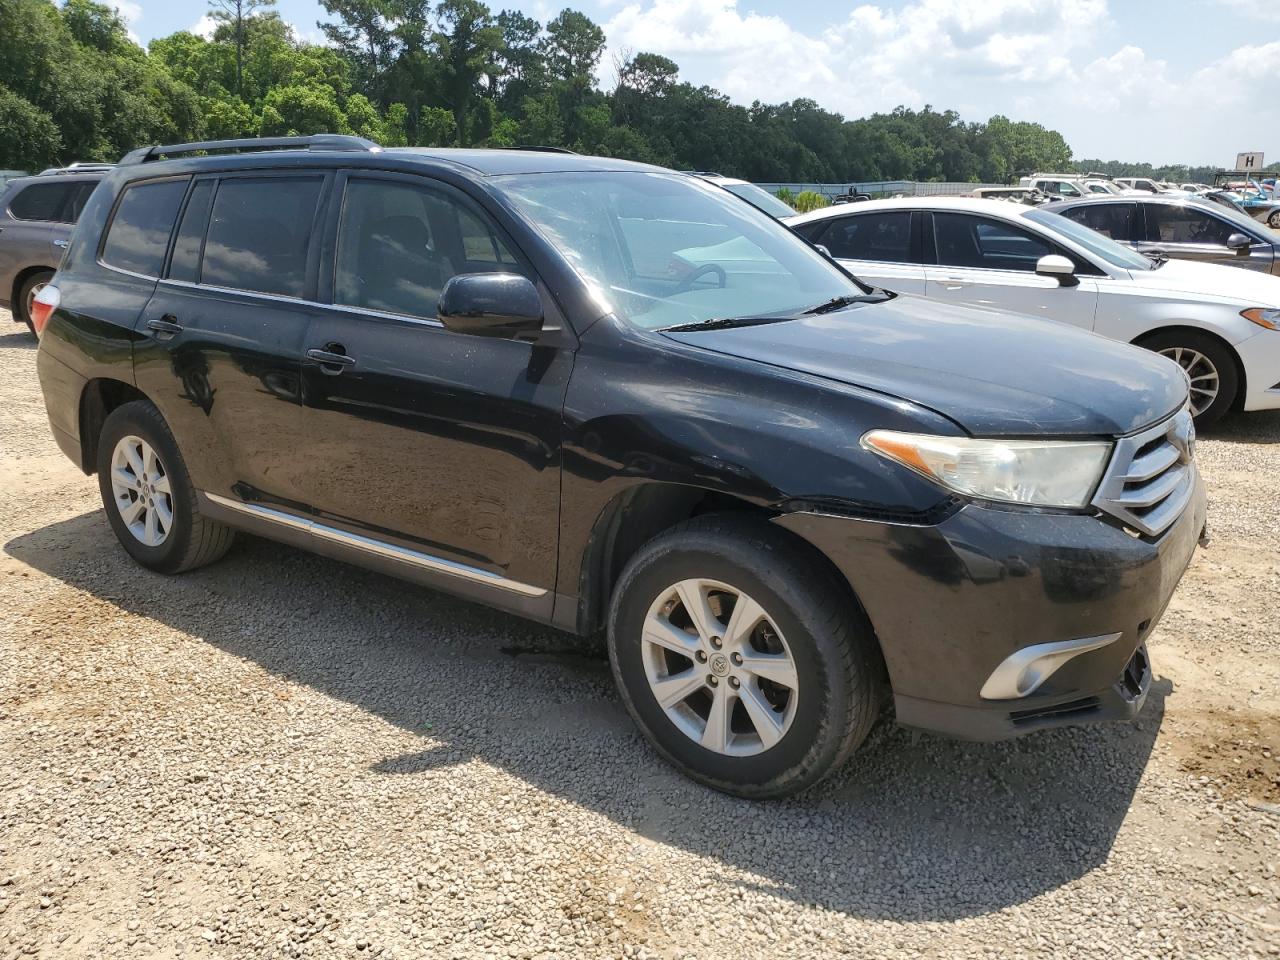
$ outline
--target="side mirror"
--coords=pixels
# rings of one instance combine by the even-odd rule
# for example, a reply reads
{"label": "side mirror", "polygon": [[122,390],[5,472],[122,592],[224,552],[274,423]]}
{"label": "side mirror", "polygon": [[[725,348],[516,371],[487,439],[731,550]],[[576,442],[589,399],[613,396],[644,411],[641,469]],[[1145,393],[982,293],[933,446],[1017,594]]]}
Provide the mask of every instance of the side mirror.
{"label": "side mirror", "polygon": [[438,302],[437,317],[444,327],[454,332],[483,336],[511,338],[540,331],[543,324],[543,310],[540,297],[534,284],[524,276],[508,273],[475,273],[455,275],[446,283]]}
{"label": "side mirror", "polygon": [[1075,275],[1075,265],[1065,256],[1051,254],[1040,258],[1037,262],[1035,271],[1037,275],[1056,279],[1061,286],[1073,286],[1079,283]]}
{"label": "side mirror", "polygon": [[1247,255],[1252,245],[1252,241],[1250,237],[1240,232],[1232,233],[1227,239],[1226,246],[1230,249],[1236,251],[1238,255]]}

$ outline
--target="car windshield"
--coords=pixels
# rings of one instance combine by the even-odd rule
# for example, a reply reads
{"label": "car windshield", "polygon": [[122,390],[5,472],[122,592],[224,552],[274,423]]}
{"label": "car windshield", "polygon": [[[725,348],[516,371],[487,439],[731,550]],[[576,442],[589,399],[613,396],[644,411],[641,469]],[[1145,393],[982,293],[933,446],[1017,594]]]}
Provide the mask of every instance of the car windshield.
{"label": "car windshield", "polygon": [[716,186],[696,178],[675,174],[624,171],[620,172],[568,172],[494,177],[492,181],[566,257],[607,309],[647,329],[742,317],[788,317],[831,300],[865,293],[857,283],[781,223]]}
{"label": "car windshield", "polygon": [[777,197],[762,188],[750,183],[726,184],[724,188],[747,201],[768,214],[776,218],[782,218],[796,215],[796,211]]}
{"label": "car windshield", "polygon": [[1067,238],[1113,266],[1130,270],[1143,271],[1153,269],[1153,261],[1139,253],[1116,242],[1088,227],[1055,213],[1039,209],[1026,213],[1025,217]]}

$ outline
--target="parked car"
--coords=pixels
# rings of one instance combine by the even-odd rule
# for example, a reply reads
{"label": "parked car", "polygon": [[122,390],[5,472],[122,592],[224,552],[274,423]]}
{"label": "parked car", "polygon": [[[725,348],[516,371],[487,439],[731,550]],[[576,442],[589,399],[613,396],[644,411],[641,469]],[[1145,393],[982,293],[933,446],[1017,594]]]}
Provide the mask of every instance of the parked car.
{"label": "parked car", "polygon": [[1071,175],[1045,174],[1034,174],[1030,176],[1020,178],[1019,186],[1039,191],[1051,200],[1080,198],[1088,195],[1092,192],[1081,178]]}
{"label": "parked car", "polygon": [[1154,350],[1180,363],[1191,378],[1192,410],[1201,426],[1213,423],[1235,405],[1245,410],[1280,409],[1280,278],[1226,268],[1220,265],[1148,258],[1052,211],[1058,206],[1031,207],[962,197],[874,201],[849,210],[819,210],[787,221],[803,237],[828,249],[850,272],[879,287],[954,302],[1007,309],[1063,322]]}
{"label": "parked car", "polygon": [[1247,183],[1231,185],[1230,193],[1232,197],[1245,211],[1251,217],[1275,229],[1280,229],[1280,203],[1275,198],[1273,192],[1266,189],[1256,181],[1250,179]]}
{"label": "parked car", "polygon": [[75,172],[54,176],[47,174],[10,180],[0,194],[0,307],[11,310],[13,319],[32,328],[31,310],[35,297],[53,275],[76,222],[88,198],[102,178],[103,172]]}
{"label": "parked car", "polygon": [[795,210],[775,195],[748,181],[726,177],[714,172],[697,172],[693,174],[736,195],[769,215],[779,219],[793,215]]}
{"label": "parked car", "polygon": [[1053,211],[1146,254],[1163,254],[1173,258],[1242,267],[1280,276],[1280,236],[1248,216],[1204,199],[1154,195],[1136,197],[1097,199],[1065,202],[1055,206]]}
{"label": "parked car", "polygon": [[989,187],[977,188],[972,191],[971,196],[990,199],[1034,205],[1046,202],[1050,198],[1033,187],[1025,186],[1018,187]]}
{"label": "parked car", "polygon": [[[1146,644],[1205,527],[1205,491],[1196,471],[1186,376],[1165,359],[1058,324],[872,291],[772,218],[698,178],[620,160],[518,151],[383,149],[358,138],[325,136],[153,147],[130,154],[91,198],[56,278],[37,297],[38,371],[53,432],[63,452],[98,481],[108,520],[125,551],[146,568],[173,574],[217,560],[241,529],[406,578],[585,635],[603,630],[622,700],[659,753],[696,780],[745,797],[781,796],[819,781],[860,743],[890,696],[900,723],[967,737],[1001,738],[1047,727],[1134,716],[1151,681]],[[758,273],[705,262],[694,276],[666,266],[691,246],[757,249]]]}

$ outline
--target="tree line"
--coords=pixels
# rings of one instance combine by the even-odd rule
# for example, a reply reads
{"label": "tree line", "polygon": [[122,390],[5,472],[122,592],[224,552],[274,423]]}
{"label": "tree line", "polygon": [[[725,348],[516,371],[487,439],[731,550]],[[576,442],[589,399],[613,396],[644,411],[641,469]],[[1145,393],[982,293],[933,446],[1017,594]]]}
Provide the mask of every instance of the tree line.
{"label": "tree line", "polygon": [[[211,39],[182,31],[139,47],[114,9],[88,0],[0,0],[0,167],[30,169],[77,160],[113,160],[140,144],[208,139],[335,132],[362,135],[388,146],[551,146],[769,182],[849,182],[896,179],[1007,182],[1024,173],[1070,168],[1072,153],[1060,132],[997,115],[984,122],[964,122],[955,111],[903,108],[850,120],[807,99],[739,106],[717,90],[680,80],[678,64],[654,52],[629,52],[608,65],[609,83],[598,82],[607,43],[603,30],[583,13],[567,8],[544,24],[513,9],[496,12],[479,0],[323,0],[325,45],[303,43],[273,9],[275,0],[210,0],[215,27]],[[1083,167],[1110,172],[1100,161],[1081,161]],[[1117,165],[1141,174],[1147,165]]]}

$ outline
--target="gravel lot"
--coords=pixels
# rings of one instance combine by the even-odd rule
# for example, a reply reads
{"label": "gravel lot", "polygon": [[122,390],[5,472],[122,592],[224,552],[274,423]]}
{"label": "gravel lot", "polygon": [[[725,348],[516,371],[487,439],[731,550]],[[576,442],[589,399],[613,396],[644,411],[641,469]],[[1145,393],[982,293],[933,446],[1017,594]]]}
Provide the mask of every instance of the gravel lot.
{"label": "gravel lot", "polygon": [[1212,488],[1212,547],[1198,554],[1151,646],[1158,676],[1143,716],[1133,724],[1047,733],[1000,745],[961,744],[882,726],[840,775],[798,800],[755,804],[715,795],[676,776],[641,742],[614,693],[603,652],[591,644],[377,575],[247,537],[218,565],[174,580],[142,571],[117,547],[99,506],[96,483],[65,462],[50,437],[34,371],[34,341],[0,317],[0,957],[799,957],[1248,957],[1280,954],[1280,413],[1239,416],[1201,442],[1201,464]]}

